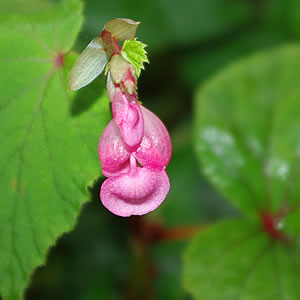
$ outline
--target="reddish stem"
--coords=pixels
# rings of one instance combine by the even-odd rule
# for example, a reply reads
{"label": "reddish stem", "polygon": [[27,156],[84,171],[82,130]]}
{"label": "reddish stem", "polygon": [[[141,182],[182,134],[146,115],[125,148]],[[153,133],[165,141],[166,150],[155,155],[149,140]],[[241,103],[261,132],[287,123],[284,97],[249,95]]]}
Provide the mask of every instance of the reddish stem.
{"label": "reddish stem", "polygon": [[[154,278],[159,274],[160,269],[151,263],[150,247],[157,243],[175,241],[187,239],[191,237],[203,229],[202,225],[165,228],[159,221],[147,220],[147,218],[138,216],[132,216],[129,220],[132,228],[131,243],[136,260],[134,267],[134,273],[133,280],[129,281],[127,295],[126,299],[143,299],[147,300],[154,299],[153,282]],[[138,286],[132,283],[137,283],[138,280]]]}
{"label": "reddish stem", "polygon": [[106,51],[109,55],[111,57],[116,54],[120,54],[121,52],[121,48],[116,40],[109,31],[105,30],[103,30],[100,35],[100,37],[104,45]]}
{"label": "reddish stem", "polygon": [[142,240],[148,244],[153,244],[161,242],[165,242],[181,240],[187,239],[192,237],[199,232],[205,229],[205,226],[201,225],[184,226],[167,228],[157,221],[148,221],[141,217],[131,217],[131,221],[133,225],[134,234],[137,238]]}
{"label": "reddish stem", "polygon": [[64,62],[64,54],[62,53],[56,53],[58,54],[54,57],[53,62],[56,68],[59,68],[63,66]]}

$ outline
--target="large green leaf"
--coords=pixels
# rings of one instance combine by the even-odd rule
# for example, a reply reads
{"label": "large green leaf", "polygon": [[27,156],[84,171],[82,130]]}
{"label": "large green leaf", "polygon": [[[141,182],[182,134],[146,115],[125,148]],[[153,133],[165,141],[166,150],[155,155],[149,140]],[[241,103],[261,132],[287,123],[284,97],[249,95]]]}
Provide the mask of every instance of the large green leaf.
{"label": "large green leaf", "polygon": [[21,13],[30,13],[39,11],[43,9],[49,9],[53,4],[54,3],[50,0],[16,0],[12,1],[8,0],[1,0],[0,7],[0,14]]}
{"label": "large green leaf", "polygon": [[216,299],[228,300],[239,299],[237,300],[264,299],[262,300],[285,299],[294,300],[299,299],[300,292],[299,281],[300,259],[299,250],[292,247],[283,247],[268,238],[268,236],[261,232],[254,223],[248,221],[236,220],[232,220],[219,223],[206,231],[192,241],[185,253],[184,260],[185,265],[184,274],[184,282],[185,288],[189,290],[196,299],[218,300]]}
{"label": "large green leaf", "polygon": [[[88,198],[85,185],[96,176],[101,175],[97,155],[97,145],[100,134],[108,120],[108,108],[103,85],[97,88],[98,95],[89,89],[76,93],[68,93],[66,79],[75,58],[73,54],[68,54],[82,23],[82,3],[76,0],[61,1],[62,2],[45,12],[30,16],[16,16],[3,18],[0,23],[0,66],[1,70],[0,93],[0,125],[2,145],[0,151],[0,189],[1,193],[0,216],[1,231],[0,238],[0,292],[4,299],[20,299],[24,288],[28,283],[30,275],[35,267],[45,262],[47,250],[63,232],[72,229],[81,206]],[[100,98],[96,104],[96,97]]]}
{"label": "large green leaf", "polygon": [[299,278],[299,251],[298,238],[300,231],[299,195],[300,191],[299,182],[300,145],[298,137],[300,130],[300,90],[298,82],[300,63],[300,46],[292,45],[250,57],[227,68],[209,81],[196,95],[196,150],[201,161],[204,173],[221,192],[247,215],[249,219],[223,222],[211,228],[193,241],[186,253],[184,279],[186,288],[198,299],[202,299],[204,294],[206,300],[221,299],[300,299],[300,290],[296,283]]}
{"label": "large green leaf", "polygon": [[99,190],[103,180],[97,180],[90,191],[91,201],[84,206],[81,212],[76,226],[73,231],[65,235],[59,239],[56,246],[49,251],[47,262],[46,266],[37,269],[33,276],[32,282],[26,292],[26,299],[35,299],[50,300],[57,299],[90,300],[100,299],[109,300],[120,299],[128,282],[129,275],[132,268],[130,251],[128,240],[129,229],[128,222],[128,218],[122,218],[108,213],[105,207],[99,204]]}
{"label": "large green leaf", "polygon": [[[197,152],[202,162],[204,172],[217,188],[221,191],[240,208],[246,212],[252,214],[264,210],[278,211],[285,201],[291,203],[296,201],[300,190],[295,177],[299,167],[299,145],[298,135],[300,128],[300,121],[298,113],[300,106],[300,89],[298,83],[300,60],[300,46],[291,46],[253,56],[226,69],[215,77],[199,90],[196,96],[196,140]],[[290,183],[293,187],[289,194]]]}

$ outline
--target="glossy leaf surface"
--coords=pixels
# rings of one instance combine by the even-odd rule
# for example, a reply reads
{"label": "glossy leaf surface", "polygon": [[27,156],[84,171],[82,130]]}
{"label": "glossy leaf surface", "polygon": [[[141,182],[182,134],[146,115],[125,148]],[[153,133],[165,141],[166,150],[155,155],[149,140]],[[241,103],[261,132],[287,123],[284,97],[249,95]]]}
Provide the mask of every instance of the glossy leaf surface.
{"label": "glossy leaf surface", "polygon": [[295,282],[299,280],[299,245],[298,241],[300,230],[299,195],[299,139],[300,121],[298,113],[300,109],[300,91],[298,83],[300,60],[300,46],[292,45],[252,56],[227,68],[209,81],[196,95],[196,150],[206,176],[226,197],[247,215],[248,219],[226,221],[213,226],[193,240],[185,254],[185,264],[184,281],[186,289],[193,294],[196,299],[202,299],[204,294],[207,300],[225,299],[298,299],[300,294],[298,286]]}
{"label": "glossy leaf surface", "polygon": [[249,221],[241,220],[231,220],[222,222],[210,228],[205,232],[202,233],[192,241],[185,253],[184,260],[184,285],[187,290],[191,292],[195,299],[202,299],[205,294],[205,299],[212,300],[221,299],[228,300],[237,299],[241,300],[254,299],[261,299],[265,300],[278,299],[286,299],[295,300],[299,298],[299,284],[298,286],[300,264],[299,253],[299,249],[295,246],[287,248],[275,243],[264,234],[256,224]]}
{"label": "glossy leaf surface", "polygon": [[[300,48],[296,46],[290,46],[251,57],[226,69],[197,92],[196,99],[196,150],[202,162],[204,172],[214,185],[241,209],[246,212],[252,214],[265,209],[273,211],[277,211],[287,200],[292,206],[297,200],[297,196],[300,191],[297,182],[299,151],[299,142],[298,135],[300,124],[298,113],[300,106],[298,99],[300,92],[297,82],[298,72],[298,65],[300,68]],[[289,194],[289,185],[292,185],[292,190]]]}

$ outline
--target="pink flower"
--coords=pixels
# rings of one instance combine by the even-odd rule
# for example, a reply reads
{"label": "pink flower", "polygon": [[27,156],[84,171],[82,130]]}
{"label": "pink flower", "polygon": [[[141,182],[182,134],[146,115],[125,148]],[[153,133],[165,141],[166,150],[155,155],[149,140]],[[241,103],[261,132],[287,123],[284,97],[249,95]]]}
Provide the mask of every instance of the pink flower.
{"label": "pink flower", "polygon": [[[167,130],[161,121],[151,112],[139,104],[137,97],[137,80],[145,62],[149,63],[144,49],[145,45],[135,39],[136,30],[139,23],[128,19],[114,19],[105,24],[105,28],[100,35],[92,40],[76,61],[69,76],[69,90],[77,90],[87,85],[105,70],[107,74],[107,90],[108,96],[112,103],[112,110],[113,118],[104,131],[99,141],[98,152],[104,176],[108,177],[101,186],[100,197],[104,206],[113,213],[120,216],[143,215],[157,208],[165,198],[170,188],[169,178],[165,170],[170,160],[172,148],[170,138]],[[125,41],[124,45],[120,48],[119,41]],[[136,61],[135,53],[140,57]]]}
{"label": "pink flower", "polygon": [[98,151],[103,173],[108,178],[102,185],[100,193],[100,197],[104,206],[113,213],[120,216],[141,215],[145,214],[157,208],[165,198],[169,190],[170,186],[169,179],[165,169],[169,162],[171,155],[171,142],[167,130],[161,121],[151,112],[139,104],[133,96],[126,95],[120,88],[116,88],[114,92],[112,104],[113,118],[105,129],[100,139]]}

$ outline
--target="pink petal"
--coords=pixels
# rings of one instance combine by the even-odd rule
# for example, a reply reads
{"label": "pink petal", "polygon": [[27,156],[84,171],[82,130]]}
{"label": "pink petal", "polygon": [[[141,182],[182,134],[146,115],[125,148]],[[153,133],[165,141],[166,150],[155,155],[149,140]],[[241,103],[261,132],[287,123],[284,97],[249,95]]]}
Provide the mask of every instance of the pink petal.
{"label": "pink petal", "polygon": [[140,146],[134,154],[137,159],[139,163],[145,167],[152,169],[157,169],[161,170],[167,166],[169,162],[171,157],[172,147],[170,137],[166,128],[159,118],[145,107],[141,106],[141,108],[144,120],[144,135]]}
{"label": "pink petal", "polygon": [[130,147],[137,147],[140,143],[142,139],[144,131],[144,124],[143,117],[140,106],[134,102],[130,104],[125,94],[118,87],[115,91],[112,104],[112,112],[115,120],[120,129],[124,142]]}
{"label": "pink petal", "polygon": [[124,142],[121,135],[120,131],[114,119],[112,119],[103,132],[100,139],[98,147],[98,153],[102,168],[103,175],[107,177],[115,176],[128,171],[129,165],[129,161],[130,153],[128,147]]}
{"label": "pink petal", "polygon": [[123,217],[127,217],[131,215],[142,215],[154,210],[160,205],[165,198],[169,190],[170,186],[168,175],[164,170],[158,172],[156,171],[152,171],[146,168],[140,168],[138,167],[134,173],[121,174],[121,175],[107,179],[102,185],[100,194],[100,198],[104,206],[110,211],[115,214]]}

